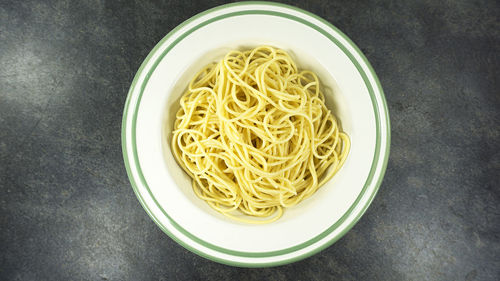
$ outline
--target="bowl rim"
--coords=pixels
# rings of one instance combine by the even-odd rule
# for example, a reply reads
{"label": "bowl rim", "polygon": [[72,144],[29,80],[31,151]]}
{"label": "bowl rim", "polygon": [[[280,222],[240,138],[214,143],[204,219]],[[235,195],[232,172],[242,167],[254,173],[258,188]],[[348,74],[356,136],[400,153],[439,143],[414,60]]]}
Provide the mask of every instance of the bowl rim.
{"label": "bowl rim", "polygon": [[[199,255],[214,261],[228,265],[248,267],[262,267],[282,265],[304,259],[330,246],[343,236],[356,224],[372,202],[383,180],[387,165],[390,149],[390,120],[387,105],[382,87],[378,78],[367,59],[356,45],[344,33],[327,21],[316,15],[296,7],[279,3],[263,1],[247,1],[222,5],[209,9],[197,14],[183,22],[161,39],[150,52],[139,68],[133,80],[127,95],[122,120],[122,151],[128,177],[135,194],[148,215],[168,236],[187,249]],[[274,251],[264,252],[241,252],[214,245],[202,240],[185,230],[168,215],[154,197],[142,173],[139,162],[135,145],[135,122],[142,95],[150,77],[163,57],[185,36],[197,29],[214,21],[234,15],[244,15],[247,14],[274,15],[294,20],[309,26],[324,35],[344,52],[355,66],[362,77],[368,90],[374,111],[376,127],[376,140],[375,151],[370,170],[363,188],[354,202],[339,220],[318,235],[298,245]],[[269,262],[239,262],[215,256],[187,244],[174,234],[164,225],[160,221],[149,207],[138,188],[137,181],[139,181],[144,185],[155,204],[177,230],[199,244],[218,252],[241,257],[256,258],[278,256],[294,252],[309,246],[324,238],[344,222],[350,215],[361,199],[365,194],[367,187],[375,182],[375,186],[365,204],[350,223],[338,234],[322,245],[302,254],[286,259]],[[369,74],[365,73],[358,61],[343,45],[327,31],[307,20],[287,13],[261,9],[244,10],[228,13],[208,19],[180,35],[178,40],[171,43],[155,61],[152,67],[146,69],[146,66],[164,43],[186,25],[210,13],[232,7],[258,5],[279,7],[293,10],[311,17],[319,21],[335,31],[352,47],[368,68]],[[130,109],[131,95],[140,86],[140,96],[132,112]],[[133,116],[132,123],[132,140],[127,140],[127,118],[131,112]],[[368,79],[368,75],[372,77],[380,94],[381,105],[376,100],[375,91]],[[134,177],[130,165],[131,161],[136,163],[139,177]],[[132,141],[134,149],[133,156],[127,152],[127,141]],[[384,115],[386,131],[382,133],[380,115]],[[380,142],[381,134],[385,133],[387,140],[384,148]],[[138,84],[139,76],[147,71],[146,78],[142,83]],[[374,179],[374,174],[382,164],[382,168],[378,178]],[[383,156],[379,153],[382,149],[386,150]],[[383,157],[382,162],[380,165],[380,157]]]}

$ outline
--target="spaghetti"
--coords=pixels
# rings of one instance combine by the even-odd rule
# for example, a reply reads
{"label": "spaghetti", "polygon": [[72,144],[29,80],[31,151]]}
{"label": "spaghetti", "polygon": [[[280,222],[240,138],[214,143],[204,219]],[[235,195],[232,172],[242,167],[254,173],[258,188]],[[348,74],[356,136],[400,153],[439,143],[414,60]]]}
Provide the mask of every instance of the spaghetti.
{"label": "spaghetti", "polygon": [[[341,131],[335,118],[325,105],[325,101],[317,75],[310,71],[299,71],[291,57],[283,50],[261,45],[253,50],[229,52],[221,61],[206,66],[194,77],[180,101],[180,108],[176,115],[172,141],[172,151],[178,163],[193,178],[193,189],[197,196],[207,202],[212,208],[233,219],[253,223],[268,223],[276,220],[282,216],[284,208],[292,206],[309,197],[341,168],[347,156],[350,146],[349,137]],[[235,214],[236,209],[247,215],[265,219],[247,219]]]}

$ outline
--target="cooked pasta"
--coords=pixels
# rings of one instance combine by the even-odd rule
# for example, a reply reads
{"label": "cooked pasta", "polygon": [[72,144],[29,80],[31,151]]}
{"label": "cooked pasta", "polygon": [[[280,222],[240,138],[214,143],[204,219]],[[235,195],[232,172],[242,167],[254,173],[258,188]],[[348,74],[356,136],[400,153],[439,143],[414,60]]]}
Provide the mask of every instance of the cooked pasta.
{"label": "cooked pasta", "polygon": [[[206,66],[194,76],[180,100],[180,108],[176,115],[172,139],[172,151],[178,163],[191,176],[195,194],[220,213],[237,220],[253,223],[268,223],[276,220],[282,216],[284,208],[290,207],[309,197],[341,168],[348,154],[350,143],[349,137],[341,131],[336,119],[326,105],[317,75],[310,71],[300,71],[286,51],[268,46],[260,46],[254,49],[245,51],[229,51],[221,61]],[[257,219],[238,215],[238,211],[246,215],[265,218]]]}

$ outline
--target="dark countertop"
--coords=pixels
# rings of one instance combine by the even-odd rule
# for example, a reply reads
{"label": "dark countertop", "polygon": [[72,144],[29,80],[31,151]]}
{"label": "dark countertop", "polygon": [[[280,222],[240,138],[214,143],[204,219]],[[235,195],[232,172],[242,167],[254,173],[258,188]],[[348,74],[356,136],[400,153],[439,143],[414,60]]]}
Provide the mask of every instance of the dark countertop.
{"label": "dark countertop", "polygon": [[356,226],[335,244],[314,256],[291,265],[261,269],[246,269],[217,264],[187,251],[163,233],[143,210],[128,181],[121,153],[121,119],[128,88],[142,61],[157,42],[178,24],[199,12],[223,3],[219,1],[28,1],[2,0],[0,8],[0,280],[391,280],[500,280],[500,5],[493,1],[311,1],[294,4],[324,18],[345,32],[367,56],[381,80],[390,110],[392,133],[391,153],[385,179],[372,205]]}

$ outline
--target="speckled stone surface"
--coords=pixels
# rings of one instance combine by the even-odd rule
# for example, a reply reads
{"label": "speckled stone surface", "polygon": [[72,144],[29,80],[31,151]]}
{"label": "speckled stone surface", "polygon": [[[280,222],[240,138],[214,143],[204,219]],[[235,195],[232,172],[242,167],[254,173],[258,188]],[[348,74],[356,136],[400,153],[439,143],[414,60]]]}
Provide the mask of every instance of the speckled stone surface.
{"label": "speckled stone surface", "polygon": [[220,1],[24,1],[1,0],[0,10],[0,280],[468,280],[500,280],[500,5],[494,1],[302,1],[292,4],[317,14],[343,30],[369,58],[383,85],[391,115],[392,129],[391,153],[385,179],[372,205],[356,226],[334,245],[314,256],[291,265],[261,269],[236,268],[212,262],[187,251],[163,233],[151,220],[138,202],[128,181],[121,154],[121,119],[128,88],[142,61],[157,42],[178,24],[199,12],[224,3]]}

